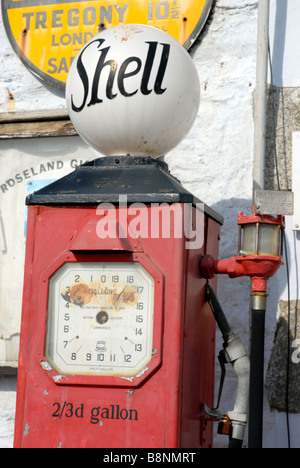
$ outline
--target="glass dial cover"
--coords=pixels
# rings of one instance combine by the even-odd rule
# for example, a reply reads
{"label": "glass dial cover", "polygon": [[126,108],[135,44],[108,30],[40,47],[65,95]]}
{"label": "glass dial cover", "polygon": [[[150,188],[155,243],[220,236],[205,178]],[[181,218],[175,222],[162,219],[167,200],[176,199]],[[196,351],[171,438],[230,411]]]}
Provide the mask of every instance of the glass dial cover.
{"label": "glass dial cover", "polygon": [[137,375],[151,359],[152,351],[154,300],[154,279],[139,262],[67,262],[52,275],[49,281],[47,327],[45,350],[45,357],[60,374],[71,374],[132,377]]}

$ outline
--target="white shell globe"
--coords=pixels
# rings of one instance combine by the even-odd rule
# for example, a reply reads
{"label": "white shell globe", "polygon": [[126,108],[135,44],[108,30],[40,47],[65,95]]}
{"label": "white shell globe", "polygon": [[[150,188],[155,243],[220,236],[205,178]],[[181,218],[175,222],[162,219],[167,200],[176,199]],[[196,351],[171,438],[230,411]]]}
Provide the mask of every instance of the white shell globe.
{"label": "white shell globe", "polygon": [[83,140],[96,150],[105,155],[122,155],[129,154],[133,156],[144,155],[156,158],[165,154],[175,147],[187,134],[191,128],[198,112],[200,96],[200,85],[197,71],[191,58],[182,45],[169,35],[158,29],[149,26],[136,24],[129,24],[113,27],[94,36],[81,50],[72,63],[66,85],[66,98],[68,110],[72,123]]}

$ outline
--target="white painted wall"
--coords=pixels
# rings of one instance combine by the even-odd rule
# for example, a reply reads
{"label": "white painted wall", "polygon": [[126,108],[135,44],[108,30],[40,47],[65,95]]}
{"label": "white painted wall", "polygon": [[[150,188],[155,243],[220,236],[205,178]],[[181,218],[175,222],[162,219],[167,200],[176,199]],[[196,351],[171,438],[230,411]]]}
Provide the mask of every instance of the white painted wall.
{"label": "white painted wall", "polygon": [[300,61],[299,34],[300,8],[298,0],[270,0],[270,35],[272,64],[274,79],[274,85],[281,87],[300,87],[300,74],[297,66]]}
{"label": "white painted wall", "polygon": [[[217,0],[213,20],[202,36],[201,42],[191,52],[201,80],[201,103],[198,117],[193,128],[187,138],[165,158],[172,173],[193,193],[224,216],[225,220],[220,241],[220,259],[237,254],[237,215],[240,210],[249,215],[252,210],[253,109],[253,93],[255,88],[256,54],[257,0]],[[0,22],[0,111],[54,108],[65,107],[64,98],[53,94],[28,72],[12,51]],[[285,44],[274,53],[275,85],[299,86],[300,75],[295,69],[300,61],[296,59],[300,53],[297,18],[300,14],[300,0],[272,0],[271,23],[271,34],[277,44],[281,37],[279,31],[285,31]],[[219,277],[218,296],[230,323],[248,350],[249,338],[249,312],[250,280]],[[0,377],[0,447],[8,447],[12,445],[15,386],[14,378]],[[270,282],[270,292],[266,322],[266,365],[269,359],[276,322],[278,298],[286,299],[285,270],[281,270]],[[265,408],[264,447],[275,447],[284,440],[277,436],[285,430],[285,418],[270,412],[266,401]],[[231,410],[234,402],[234,390],[237,380],[229,367],[221,405],[223,411]],[[288,3],[288,28],[283,25],[283,12],[279,13],[283,3]],[[227,437],[215,436],[215,447],[227,446]],[[287,230],[290,244],[294,246],[294,239],[288,223]],[[223,344],[218,333],[217,353]],[[14,103],[8,100],[8,91],[14,95]],[[297,415],[293,420],[298,422]]]}
{"label": "white painted wall", "polygon": [[[48,91],[44,85],[30,73],[18,58],[14,52],[7,38],[2,19],[2,15],[0,15],[0,39],[1,43],[0,60],[0,112],[16,111],[17,112],[35,110],[66,108],[64,96],[60,93],[57,95],[52,92]],[[9,92],[13,96],[13,100],[9,98]]]}

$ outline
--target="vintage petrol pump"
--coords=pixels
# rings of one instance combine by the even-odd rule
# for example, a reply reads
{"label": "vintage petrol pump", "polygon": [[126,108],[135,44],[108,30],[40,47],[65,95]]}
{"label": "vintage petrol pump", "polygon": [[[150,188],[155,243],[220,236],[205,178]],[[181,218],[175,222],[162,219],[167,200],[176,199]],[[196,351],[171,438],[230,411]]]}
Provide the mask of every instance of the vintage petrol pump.
{"label": "vintage petrol pump", "polygon": [[15,432],[15,447],[210,447],[212,443],[212,426],[204,423],[200,416],[203,404],[213,405],[215,320],[205,299],[206,280],[200,278],[199,261],[203,255],[217,256],[221,217],[190,194],[169,172],[165,163],[153,158],[163,154],[179,142],[191,126],[197,112],[199,87],[195,70],[188,54],[175,40],[159,30],[139,25],[127,25],[108,30],[96,36],[83,49],[73,63],[67,87],[67,100],[72,121],[84,139],[107,155],[79,167],[72,173],[27,197],[28,222]]}

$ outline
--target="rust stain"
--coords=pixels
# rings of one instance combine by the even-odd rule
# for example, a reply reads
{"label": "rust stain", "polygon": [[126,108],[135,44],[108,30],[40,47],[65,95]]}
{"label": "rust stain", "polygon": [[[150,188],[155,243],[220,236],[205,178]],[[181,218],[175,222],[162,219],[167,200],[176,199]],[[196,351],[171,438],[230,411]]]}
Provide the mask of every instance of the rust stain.
{"label": "rust stain", "polygon": [[137,288],[132,286],[126,285],[125,286],[119,293],[115,294],[112,295],[111,304],[116,308],[131,306],[135,305],[138,301],[139,294],[137,292]]}
{"label": "rust stain", "polygon": [[105,23],[100,23],[97,28],[97,32],[99,33],[107,29],[107,27]]}
{"label": "rust stain", "polygon": [[83,306],[87,304],[91,301],[92,297],[89,286],[83,283],[78,283],[80,284],[75,284],[70,288],[67,289],[62,292],[62,296],[66,301],[79,306]]}
{"label": "rust stain", "polygon": [[8,99],[6,105],[6,107],[9,112],[13,112],[15,109],[15,100],[13,94],[7,88],[8,94]]}
{"label": "rust stain", "polygon": [[28,42],[28,29],[24,28],[21,33],[19,41],[19,46],[22,53],[26,55],[26,53]]}
{"label": "rust stain", "polygon": [[99,278],[87,284],[81,281],[65,288],[61,293],[62,298],[73,307],[84,307],[89,305],[89,307],[98,306],[98,316],[100,317],[99,313],[108,310],[113,310],[117,312],[125,308],[135,306],[139,300],[140,292],[137,286],[131,285],[124,282],[107,282],[103,283]]}
{"label": "rust stain", "polygon": [[70,298],[73,303],[73,304],[82,306],[87,304],[91,301],[92,297],[92,295],[89,288],[86,284],[82,283],[73,286],[70,291]]}
{"label": "rust stain", "polygon": [[188,29],[188,19],[187,17],[183,17],[182,20],[182,22],[180,30],[180,39],[181,43],[185,43],[189,36]]}
{"label": "rust stain", "polygon": [[119,33],[115,35],[115,39],[120,41],[121,42],[126,42],[134,36],[136,34],[141,33],[144,31],[142,29],[136,26],[132,25],[124,25],[123,27],[119,28]]}

